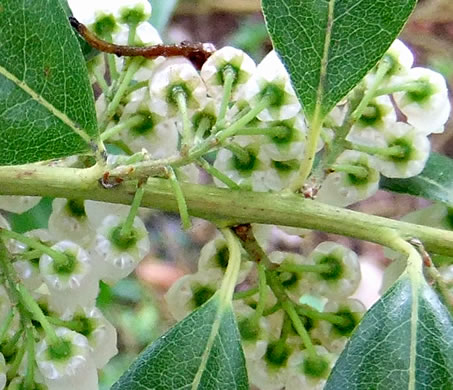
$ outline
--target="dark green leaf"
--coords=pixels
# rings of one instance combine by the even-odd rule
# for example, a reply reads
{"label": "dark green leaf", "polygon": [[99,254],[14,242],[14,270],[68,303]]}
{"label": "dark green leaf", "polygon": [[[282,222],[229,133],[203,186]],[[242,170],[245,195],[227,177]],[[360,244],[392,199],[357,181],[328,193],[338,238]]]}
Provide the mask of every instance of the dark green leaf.
{"label": "dark green leaf", "polygon": [[306,116],[311,120],[315,117],[322,118],[373,68],[400,32],[415,5],[415,0],[262,0],[263,9],[268,29],[276,49],[288,69],[295,89],[303,105]]}
{"label": "dark green leaf", "polygon": [[366,314],[337,362],[326,385],[325,390],[349,389],[347,390],[396,389],[400,390],[407,389],[416,390],[420,389],[453,390],[453,321],[450,315],[435,293],[422,277],[415,280],[410,278],[406,272]]}
{"label": "dark green leaf", "polygon": [[112,388],[112,390],[149,390],[153,389],[166,390],[223,390],[227,389],[242,390],[248,390],[248,382],[244,358],[240,343],[240,337],[230,303],[225,307],[221,302],[217,293],[209,301],[176,325],[165,334],[149,346]]}
{"label": "dark green leaf", "polygon": [[[78,41],[84,57],[86,61],[88,61],[93,58],[100,53],[99,51],[92,47],[78,34],[76,34],[77,39]],[[60,0],[60,2],[67,16],[72,16],[72,12],[67,2],[67,0]]]}
{"label": "dark green leaf", "polygon": [[453,159],[436,153],[431,153],[423,171],[417,176],[407,179],[393,179],[381,177],[380,188],[396,192],[409,194],[425,198],[436,201],[440,201],[448,204],[453,205]]}
{"label": "dark green leaf", "polygon": [[93,95],[87,74],[84,60],[78,43],[59,0],[5,0],[0,3],[0,165],[15,165],[61,157],[88,151],[90,140],[98,135]]}
{"label": "dark green leaf", "polygon": [[178,3],[178,0],[168,0],[164,1],[160,0],[149,0],[152,6],[152,12],[150,22],[160,33],[163,33]]}

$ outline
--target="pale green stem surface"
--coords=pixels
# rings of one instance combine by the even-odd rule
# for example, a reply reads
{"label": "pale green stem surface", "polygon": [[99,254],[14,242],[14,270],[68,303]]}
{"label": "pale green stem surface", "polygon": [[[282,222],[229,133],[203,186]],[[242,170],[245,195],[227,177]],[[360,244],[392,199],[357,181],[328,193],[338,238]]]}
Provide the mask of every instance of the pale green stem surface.
{"label": "pale green stem surface", "polygon": [[222,99],[217,120],[215,125],[216,129],[221,128],[223,125],[225,120],[225,116],[228,108],[228,104],[230,100],[232,92],[233,84],[236,76],[236,72],[230,68],[226,68],[223,73],[224,77],[224,87]]}
{"label": "pale green stem surface", "polygon": [[184,229],[187,230],[191,228],[191,224],[190,217],[188,210],[187,205],[184,194],[181,184],[178,180],[174,171],[173,168],[169,168],[169,180],[175,196],[182,224]]}
{"label": "pale green stem surface", "polygon": [[[261,223],[305,228],[352,237],[384,245],[389,242],[379,232],[385,230],[393,231],[404,239],[418,238],[429,252],[447,256],[453,254],[453,232],[366,214],[321,203],[292,194],[258,193],[240,190],[232,190],[186,183],[180,183],[190,215],[218,222],[222,221],[224,227],[247,223]],[[96,166],[88,169],[56,168],[37,165],[0,167],[0,195],[32,195],[68,198],[89,199],[131,205],[136,189],[136,182],[126,181],[114,189],[106,189],[98,182],[103,173],[102,167]],[[141,206],[167,211],[178,212],[178,203],[170,182],[164,179],[148,178]]]}
{"label": "pale green stem surface", "polygon": [[219,292],[220,296],[220,300],[224,305],[231,304],[233,297],[234,290],[236,285],[240,269],[241,261],[241,246],[239,241],[230,229],[220,229],[227,243],[229,254],[229,259],[228,264]]}
{"label": "pale green stem surface", "polygon": [[102,141],[105,141],[114,136],[118,134],[125,129],[127,129],[135,126],[138,125],[143,122],[143,117],[140,115],[136,115],[126,120],[122,121],[117,125],[110,128],[104,131],[100,136]]}
{"label": "pale green stem surface", "polygon": [[139,208],[141,204],[145,190],[143,185],[138,186],[127,217],[126,220],[122,226],[120,235],[123,237],[128,237],[132,231],[135,218],[137,216]]}

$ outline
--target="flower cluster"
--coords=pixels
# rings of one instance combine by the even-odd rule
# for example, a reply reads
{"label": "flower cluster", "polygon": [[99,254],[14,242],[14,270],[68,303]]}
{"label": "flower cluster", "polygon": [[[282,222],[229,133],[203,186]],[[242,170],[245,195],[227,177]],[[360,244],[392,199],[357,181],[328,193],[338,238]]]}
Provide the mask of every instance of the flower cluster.
{"label": "flower cluster", "polygon": [[[275,281],[262,289],[256,279],[264,276],[257,271],[256,264],[251,262],[247,254],[243,253],[237,285],[234,307],[241,335],[250,381],[263,390],[304,388],[311,389],[321,389],[335,361],[365,310],[362,303],[350,297],[358,287],[361,275],[357,255],[349,249],[333,242],[323,242],[314,249],[307,258],[295,253],[275,251],[269,253],[269,260],[277,268],[274,273]],[[172,285],[166,296],[168,306],[175,319],[180,320],[207,301],[216,291],[228,264],[229,254],[226,242],[221,238],[216,238],[205,245],[202,249],[197,273],[184,276]],[[282,298],[279,288],[284,291],[286,302],[291,302],[301,324],[309,335],[310,344],[304,343],[280,302]]]}
{"label": "flower cluster", "polygon": [[[11,291],[11,286],[0,287],[0,389],[5,388],[7,377],[10,388],[13,383],[19,386],[32,385],[49,389],[98,389],[97,369],[104,367],[117,352],[116,341],[116,330],[95,306],[101,280],[107,283],[113,283],[130,274],[142,258],[149,252],[150,246],[147,230],[139,217],[131,218],[130,207],[99,202],[68,199],[54,199],[48,229],[31,230],[23,235],[11,231],[8,223],[0,214],[0,228],[4,229],[2,233],[12,267],[5,276],[18,278],[23,287],[18,291]],[[36,203],[34,199],[16,197],[8,199],[8,210],[23,211]],[[19,299],[21,306],[13,305],[12,299]]]}
{"label": "flower cluster", "polygon": [[[232,47],[223,47],[212,54],[199,69],[186,57],[126,58],[101,53],[88,61],[89,76],[97,91],[96,108],[102,140],[110,153],[105,164],[110,170],[129,164],[152,163],[167,173],[173,184],[184,181],[262,192],[286,191],[300,175],[310,129],[287,72],[277,53],[273,50],[257,64],[244,52]],[[0,277],[0,388],[97,389],[97,373],[116,352],[116,331],[95,305],[100,281],[111,284],[129,275],[151,248],[146,227],[137,214],[139,202],[132,207],[77,199],[54,199],[47,228],[19,234],[12,231],[7,221],[0,214],[0,257],[7,250]],[[256,263],[243,251],[234,304],[251,382],[263,390],[294,389],[321,389],[335,361],[366,309],[352,297],[361,279],[357,254],[335,242],[322,242],[306,257],[296,253],[268,250],[269,237],[257,239],[267,253],[268,269]],[[395,41],[381,61],[348,96],[341,101],[324,120],[320,138],[317,142],[318,162],[311,175],[309,196],[326,203],[344,207],[372,196],[378,189],[380,175],[397,178],[407,178],[420,174],[430,152],[429,134],[442,132],[450,111],[445,80],[438,73],[413,66],[413,55],[401,41]],[[91,9],[78,0],[67,0],[74,16],[100,38],[112,44],[142,46],[162,44],[160,36],[149,22],[151,7],[146,0],[92,0]],[[219,236],[201,250],[197,273],[185,276],[176,282],[167,293],[169,308],[175,319],[180,320],[215,294],[228,266],[230,256],[227,242]],[[0,196],[0,209],[20,214],[36,205],[41,198]],[[65,163],[87,166],[76,158]],[[451,268],[443,272],[453,280]],[[301,236],[301,230],[289,232]]]}

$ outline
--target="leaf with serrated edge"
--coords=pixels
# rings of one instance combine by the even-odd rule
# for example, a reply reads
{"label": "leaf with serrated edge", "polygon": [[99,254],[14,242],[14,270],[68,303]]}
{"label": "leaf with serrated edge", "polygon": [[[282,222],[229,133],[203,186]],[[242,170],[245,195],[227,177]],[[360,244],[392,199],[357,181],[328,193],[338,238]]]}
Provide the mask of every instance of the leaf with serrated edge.
{"label": "leaf with serrated edge", "polygon": [[414,177],[406,179],[393,179],[382,177],[379,185],[383,189],[400,193],[404,193],[417,196],[436,201],[440,201],[453,206],[453,159],[436,153],[431,153],[423,171],[418,175]]}
{"label": "leaf with serrated edge", "polygon": [[231,303],[223,304],[218,292],[206,303],[172,328],[147,348],[122,377],[113,386],[111,390],[177,390],[181,389],[194,390],[222,390],[227,389],[248,390],[248,382],[244,358],[240,343],[240,337],[232,310]]}
{"label": "leaf with serrated edge", "polygon": [[415,0],[262,0],[263,9],[267,26],[275,48],[281,57],[290,74],[296,92],[304,108],[305,114],[311,122],[325,117],[331,110],[377,63],[400,32],[415,5]]}
{"label": "leaf with serrated edge", "polygon": [[398,280],[374,306],[366,313],[337,362],[325,386],[325,390],[336,390],[340,389],[357,390],[383,389],[414,390],[422,389],[449,390],[453,389],[453,319],[436,294],[427,283],[420,272],[410,272],[406,270]]}
{"label": "leaf with serrated edge", "polygon": [[62,157],[88,151],[91,139],[97,138],[97,126],[92,89],[89,82],[83,57],[75,35],[70,26],[59,0],[5,0],[0,3],[0,165],[16,165]]}

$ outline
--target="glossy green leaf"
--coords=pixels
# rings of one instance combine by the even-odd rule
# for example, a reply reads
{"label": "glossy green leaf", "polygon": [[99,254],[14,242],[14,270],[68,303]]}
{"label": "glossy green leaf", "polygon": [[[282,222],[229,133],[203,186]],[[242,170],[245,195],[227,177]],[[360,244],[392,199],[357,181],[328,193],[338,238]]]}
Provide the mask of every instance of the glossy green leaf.
{"label": "glossy green leaf", "polygon": [[226,305],[222,304],[217,293],[209,301],[176,325],[147,348],[122,377],[113,385],[112,390],[149,390],[153,389],[166,390],[223,390],[227,389],[248,390],[248,382],[244,358],[240,343],[240,337],[230,303]]}
{"label": "glossy green leaf", "polygon": [[385,177],[381,177],[380,188],[400,193],[404,193],[421,197],[436,201],[440,201],[453,206],[453,159],[437,153],[431,153],[423,171],[417,176],[406,179],[390,179]]}
{"label": "glossy green leaf", "polygon": [[400,32],[415,5],[417,0],[261,0],[267,26],[275,48],[280,55],[290,74],[296,92],[303,105],[305,113],[309,120],[323,118],[377,63]]}
{"label": "glossy green leaf", "polygon": [[57,158],[87,151],[90,147],[90,140],[98,135],[93,95],[87,74],[84,60],[77,39],[70,26],[59,0],[5,0],[0,3],[0,165],[13,165]]}
{"label": "glossy green leaf", "polygon": [[411,390],[425,389],[440,390],[453,390],[453,319],[434,291],[428,285],[422,276],[413,280],[406,271],[377,303],[367,312],[337,362],[324,389],[335,390],[341,389],[356,390],[386,389]]}

